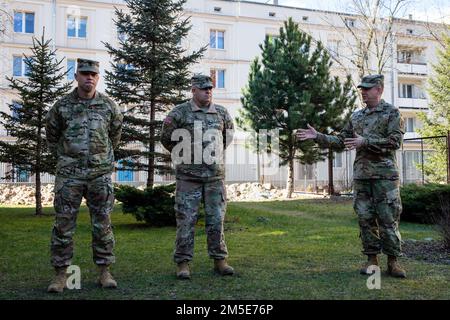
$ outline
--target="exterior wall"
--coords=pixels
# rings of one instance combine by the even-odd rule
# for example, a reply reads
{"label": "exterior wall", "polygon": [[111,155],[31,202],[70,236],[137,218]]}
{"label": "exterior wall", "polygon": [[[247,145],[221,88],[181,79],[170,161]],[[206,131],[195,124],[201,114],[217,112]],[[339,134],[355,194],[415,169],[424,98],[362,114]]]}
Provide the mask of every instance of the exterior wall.
{"label": "exterior wall", "polygon": [[[224,49],[208,48],[201,62],[192,68],[193,72],[209,73],[212,68],[225,69],[225,89],[214,89],[214,99],[216,103],[226,106],[233,117],[238,115],[241,93],[247,82],[250,65],[254,58],[260,55],[259,44],[263,42],[266,35],[277,35],[279,29],[288,17],[292,17],[303,29],[325,45],[342,40],[348,34],[340,17],[337,13],[315,10],[303,9],[242,1],[212,0],[188,0],[185,6],[185,14],[191,17],[192,28],[188,38],[182,44],[188,49],[194,50],[209,44],[210,29],[225,31]],[[8,88],[8,83],[4,76],[12,76],[12,59],[13,55],[31,54],[29,48],[32,44],[32,36],[40,37],[45,26],[46,37],[54,39],[54,45],[58,52],[58,58],[74,59],[84,57],[100,61],[101,74],[109,65],[110,58],[102,42],[117,43],[117,32],[113,22],[114,6],[125,9],[124,2],[119,0],[24,0],[18,1],[0,0],[0,5],[13,15],[15,9],[35,13],[34,34],[15,33],[10,25],[5,35],[0,35],[0,111],[8,110],[6,105],[13,100],[14,94]],[[427,111],[428,99],[424,98],[403,98],[399,96],[400,84],[416,85],[426,91],[427,81],[432,72],[431,65],[437,62],[436,50],[437,45],[429,35],[423,23],[411,20],[398,20],[395,25],[395,40],[394,53],[401,49],[407,49],[420,53],[413,62],[400,59],[396,55],[387,64],[385,75],[385,90],[383,98],[399,107],[404,117],[415,117],[418,111]],[[227,151],[227,160],[232,159],[227,166],[227,182],[250,181],[258,181],[258,160],[256,155],[245,148],[245,134],[238,130],[233,143]],[[315,189],[327,184],[328,176],[328,166],[326,161],[312,166],[295,165],[295,181],[297,189]],[[340,165],[334,169],[334,178],[337,189],[347,190],[351,187],[353,152],[345,152]],[[87,17],[87,37],[84,39],[67,37],[67,15]],[[276,175],[263,177],[265,182],[269,181],[280,186],[284,185],[287,177],[286,168],[282,167]],[[145,173],[134,173],[132,184],[145,183]],[[417,143],[408,143],[403,147],[407,151],[421,150]],[[355,20],[355,28],[361,27],[358,17],[346,14],[342,15]],[[345,75],[344,69],[335,64],[334,73],[338,75]],[[155,182],[166,182],[174,178],[169,176],[161,177],[157,176]],[[350,54],[349,48],[342,46],[339,51],[340,55],[345,56]],[[350,64],[345,65],[357,81],[357,72]],[[1,127],[0,139],[11,139]],[[102,78],[97,89],[105,92],[105,84]],[[418,137],[416,132],[408,132],[404,138]],[[0,174],[2,177],[8,165],[4,164],[0,166]],[[399,164],[402,168],[403,158],[399,150]],[[411,172],[410,177],[416,177],[418,172]],[[45,181],[51,182],[53,177],[45,177]],[[413,29],[413,35],[408,34],[407,29]]]}

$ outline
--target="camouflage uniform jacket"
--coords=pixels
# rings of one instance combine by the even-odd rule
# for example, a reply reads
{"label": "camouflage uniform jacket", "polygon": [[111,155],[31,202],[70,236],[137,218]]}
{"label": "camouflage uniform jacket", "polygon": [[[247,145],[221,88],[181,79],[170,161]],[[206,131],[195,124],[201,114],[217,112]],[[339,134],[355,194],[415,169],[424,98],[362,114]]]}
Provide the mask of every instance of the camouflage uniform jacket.
{"label": "camouflage uniform jacket", "polygon": [[340,149],[344,149],[344,139],[353,137],[355,133],[365,138],[363,146],[356,151],[353,179],[386,179],[395,180],[399,179],[399,173],[396,161],[396,150],[400,148],[402,144],[404,131],[404,124],[399,110],[383,100],[374,108],[372,110],[368,107],[353,113],[350,120],[342,131],[336,136],[327,135],[318,133],[316,140],[320,146]]}
{"label": "camouflage uniform jacket", "polygon": [[[228,112],[225,107],[212,103],[208,109],[199,108],[192,99],[191,101],[176,106],[168,115],[164,121],[161,136],[161,141],[163,145],[167,150],[171,151],[178,142],[171,140],[172,134],[176,129],[185,129],[189,132],[191,140],[191,164],[182,163],[176,165],[176,178],[182,180],[206,182],[224,179],[225,173],[224,157],[222,162],[209,164],[205,163],[202,156],[202,163],[195,164],[193,155],[195,150],[194,131],[194,122],[201,122],[203,135],[207,130],[214,129],[218,130],[222,133],[223,145],[222,153],[225,157],[225,149],[232,142],[234,126],[233,122]],[[202,140],[202,151],[211,142]]]}
{"label": "camouflage uniform jacket", "polygon": [[123,117],[117,105],[105,95],[97,92],[92,100],[80,100],[76,89],[55,103],[46,116],[46,131],[48,143],[50,150],[57,155],[56,175],[79,179],[91,179],[113,171],[114,165],[114,151],[120,140]]}

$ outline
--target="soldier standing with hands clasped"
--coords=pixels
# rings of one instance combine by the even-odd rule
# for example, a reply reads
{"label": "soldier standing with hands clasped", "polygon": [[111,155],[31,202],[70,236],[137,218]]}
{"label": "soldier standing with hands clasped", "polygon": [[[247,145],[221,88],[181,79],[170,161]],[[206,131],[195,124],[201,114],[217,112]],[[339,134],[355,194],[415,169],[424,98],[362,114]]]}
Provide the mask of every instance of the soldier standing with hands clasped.
{"label": "soldier standing with hands clasped", "polygon": [[399,228],[400,215],[402,208],[399,189],[399,172],[396,162],[396,150],[401,147],[404,132],[403,121],[399,110],[381,99],[384,86],[382,75],[370,75],[364,77],[358,86],[361,90],[362,98],[367,107],[353,113],[350,120],[342,131],[336,136],[327,135],[319,133],[312,127],[308,125],[308,129],[298,129],[297,136],[300,140],[313,139],[322,147],[341,149],[345,147],[349,149],[356,149],[356,156],[354,164],[354,208],[358,216],[360,229],[360,234],[363,246],[363,253],[368,256],[368,261],[360,270],[360,274],[368,274],[368,266],[373,265],[379,266],[378,255],[381,251],[388,256],[388,273],[394,277],[405,278],[406,272],[399,264],[397,259],[401,254],[401,239]]}
{"label": "soldier standing with hands clasped", "polygon": [[[224,151],[233,138],[233,122],[227,110],[222,106],[212,103],[212,80],[209,76],[201,75],[195,75],[192,79],[192,90],[193,98],[188,102],[176,106],[164,120],[161,141],[164,147],[172,152],[172,160],[176,165],[176,188],[175,205],[177,228],[174,260],[177,265],[177,278],[182,279],[190,279],[191,275],[189,264],[193,257],[194,251],[194,233],[200,204],[203,198],[205,212],[205,225],[207,237],[208,253],[210,258],[214,259],[214,270],[222,275],[233,275],[234,269],[226,263],[228,251],[225,243],[223,225],[226,209],[226,191],[224,183],[225,169],[224,162]],[[184,134],[183,141],[188,140],[187,147],[183,152],[182,158],[188,160],[178,163],[177,159],[180,155],[174,154],[176,143],[173,138],[177,133],[177,129],[180,136]],[[210,161],[205,157],[205,153],[214,143],[210,136],[213,135],[217,146],[215,157],[217,161]]]}
{"label": "soldier standing with hands clasped", "polygon": [[48,288],[48,292],[62,292],[65,287],[67,277],[66,272],[73,255],[73,242],[72,238],[75,231],[77,217],[82,198],[86,198],[91,217],[92,229],[92,246],[94,263],[99,266],[100,276],[97,282],[104,288],[116,288],[117,284],[109,271],[109,266],[116,261],[113,251],[115,242],[112,229],[110,216],[114,205],[114,198],[111,174],[114,168],[114,151],[120,140],[123,117],[118,107],[110,98],[95,90],[99,79],[99,62],[85,59],[78,59],[75,78],[79,85],[71,93],[61,98],[49,111],[46,118],[46,131],[49,148],[57,157],[54,206],[56,214],[51,240],[51,262],[57,274]]}

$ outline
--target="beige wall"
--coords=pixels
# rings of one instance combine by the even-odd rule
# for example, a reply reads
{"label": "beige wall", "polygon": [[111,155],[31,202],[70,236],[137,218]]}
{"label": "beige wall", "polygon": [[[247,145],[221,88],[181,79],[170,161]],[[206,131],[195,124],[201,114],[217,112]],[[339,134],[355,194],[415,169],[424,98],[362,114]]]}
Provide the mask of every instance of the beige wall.
{"label": "beige wall", "polygon": [[[221,50],[209,48],[201,62],[193,67],[191,71],[208,73],[211,68],[226,69],[225,89],[216,89],[214,93],[215,102],[227,107],[233,116],[237,116],[242,88],[246,85],[251,62],[260,52],[259,44],[263,42],[267,34],[276,35],[284,20],[291,16],[300,24],[301,28],[326,45],[330,41],[342,41],[343,45],[341,55],[349,55],[350,49],[344,47],[344,41],[350,39],[340,17],[334,13],[244,2],[209,0],[188,0],[185,6],[187,16],[191,16],[192,28],[188,38],[182,44],[189,50],[195,50],[209,43],[209,29],[225,30],[225,49]],[[56,0],[56,16],[53,20],[53,0],[24,0],[20,1],[2,0],[0,4],[12,14],[16,10],[35,11],[35,36],[40,36],[44,26],[48,38],[54,38],[59,58],[73,59],[84,57],[100,61],[102,75],[109,66],[110,58],[102,42],[117,43],[117,33],[113,22],[114,6],[124,8],[123,1],[115,0]],[[399,99],[398,94],[398,81],[406,80],[426,86],[426,81],[431,72],[431,64],[437,61],[435,52],[437,45],[427,34],[427,30],[422,23],[402,19],[395,26],[397,44],[404,46],[416,46],[424,51],[427,66],[416,66],[408,72],[409,66],[399,65],[394,58],[394,78],[391,77],[391,61],[386,67],[384,100],[392,102],[391,88],[394,88],[394,103],[405,108],[401,109],[405,116],[412,117],[417,111],[416,106],[427,107],[427,100],[409,99]],[[29,54],[33,35],[14,33],[11,25],[5,35],[0,35],[0,110],[6,110],[6,104],[11,100],[12,94],[4,77],[12,75],[12,55]],[[67,36],[66,22],[68,14],[87,17],[87,39],[74,39]],[[233,180],[255,176],[253,167],[240,166],[228,168],[228,177]],[[235,146],[237,155],[241,163],[248,157],[243,146],[244,133],[238,132]],[[318,163],[317,168],[317,176],[319,180],[327,180],[327,163]],[[102,78],[98,87],[100,91],[105,91],[105,84]],[[347,63],[348,69],[356,80],[356,71]],[[284,168],[279,174],[277,179],[285,179]],[[414,35],[406,35],[406,29],[414,29]],[[343,75],[343,70],[337,67],[334,72]],[[356,17],[348,16],[356,19],[356,28],[361,26]],[[214,11],[214,7],[221,7],[221,12]],[[418,67],[421,74],[413,74]],[[269,16],[270,12],[276,13],[274,17]],[[407,137],[415,137],[413,133]]]}

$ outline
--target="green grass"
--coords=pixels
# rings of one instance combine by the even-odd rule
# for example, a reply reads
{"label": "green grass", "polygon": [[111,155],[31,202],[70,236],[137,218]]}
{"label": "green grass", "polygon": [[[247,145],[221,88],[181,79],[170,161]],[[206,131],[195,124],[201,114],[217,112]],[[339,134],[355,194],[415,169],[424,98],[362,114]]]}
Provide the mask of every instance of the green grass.
{"label": "green grass", "polygon": [[[118,260],[112,270],[119,285],[118,290],[103,290],[95,286],[97,273],[91,257],[89,216],[85,207],[80,211],[75,238],[75,250],[73,264],[80,266],[82,273],[82,290],[67,290],[61,295],[50,295],[45,292],[53,273],[50,263],[49,250],[50,237],[53,221],[52,208],[45,208],[46,215],[42,217],[32,216],[33,209],[28,207],[0,207],[0,299],[219,299],[450,299],[450,271],[448,265],[434,264],[402,258],[401,262],[408,272],[408,279],[394,279],[384,274],[386,261],[383,257],[381,290],[368,290],[366,286],[367,277],[359,275],[358,270],[364,258],[361,251],[357,221],[350,202],[337,203],[326,200],[296,200],[292,201],[249,203],[229,203],[225,228],[225,235],[230,255],[229,261],[237,273],[232,277],[219,277],[212,272],[212,262],[207,255],[204,227],[200,224],[197,228],[194,260],[192,264],[193,277],[191,281],[180,281],[175,278],[175,267],[172,257],[175,235],[175,227],[149,228],[135,221],[131,215],[123,215],[117,205],[112,217],[116,239],[115,253]],[[404,239],[439,238],[438,234],[429,226],[401,223],[401,231]]]}

